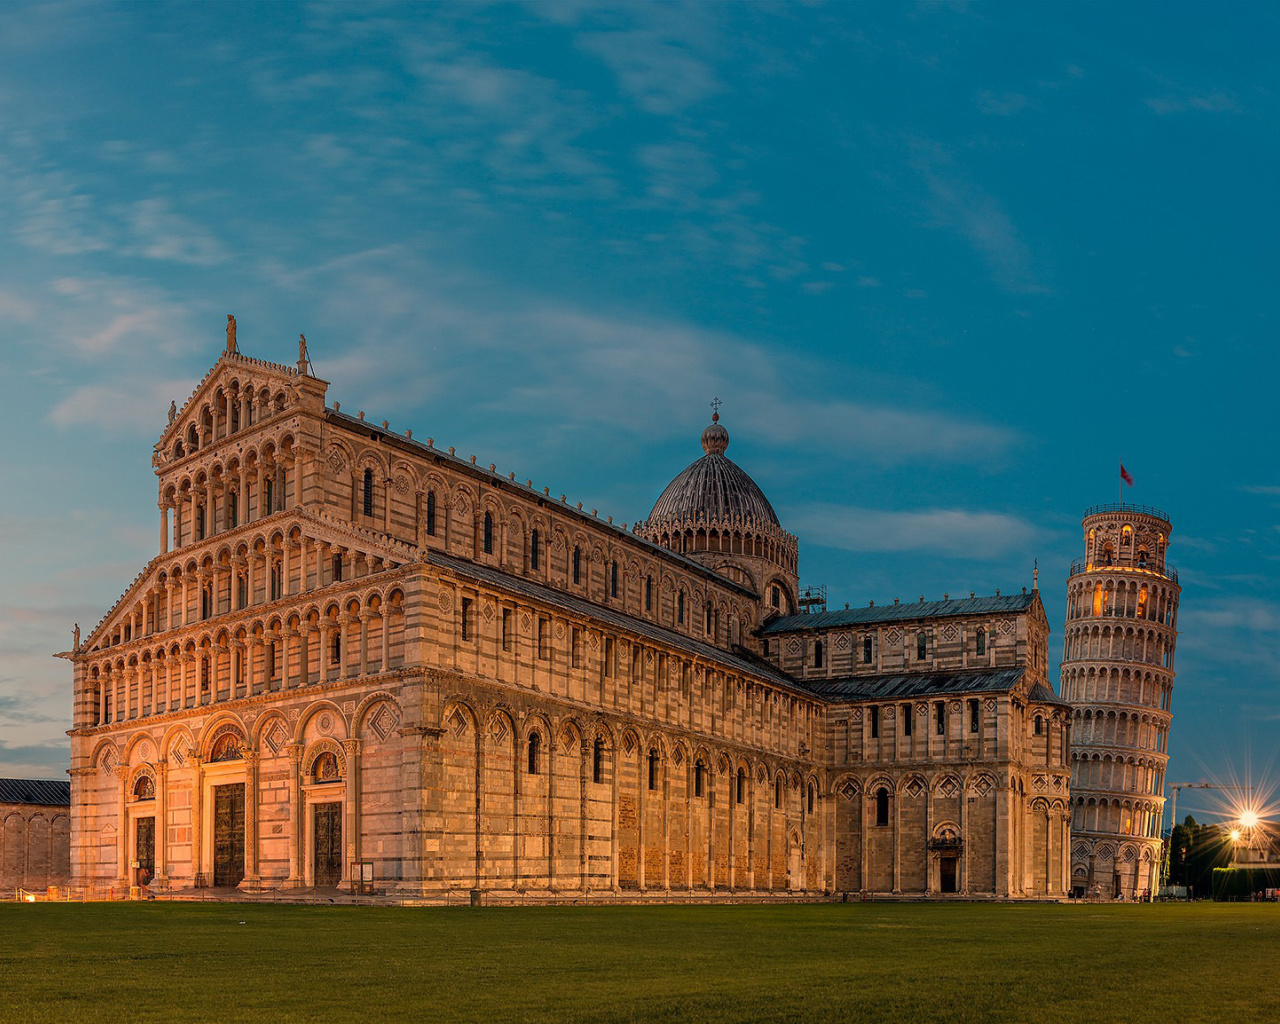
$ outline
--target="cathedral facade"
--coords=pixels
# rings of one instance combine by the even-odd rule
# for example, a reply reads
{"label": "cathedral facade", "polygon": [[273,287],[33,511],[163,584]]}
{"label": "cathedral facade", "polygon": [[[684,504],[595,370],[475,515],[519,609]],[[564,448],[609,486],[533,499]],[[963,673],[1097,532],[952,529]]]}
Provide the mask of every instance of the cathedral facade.
{"label": "cathedral facade", "polygon": [[570,897],[598,892],[644,900],[676,893],[1064,896],[1070,876],[1068,711],[1046,679],[1047,626],[1038,592],[827,612],[802,610],[798,547],[755,482],[725,455],[729,435],[716,416],[701,438],[704,454],[665,488],[647,519],[627,527],[475,461],[330,405],[302,350],[294,367],[240,354],[230,322],[226,350],[181,410],[175,407],[155,449],[160,551],[74,651],[71,871],[79,884],[290,889],[324,887],[430,896],[461,890]]}

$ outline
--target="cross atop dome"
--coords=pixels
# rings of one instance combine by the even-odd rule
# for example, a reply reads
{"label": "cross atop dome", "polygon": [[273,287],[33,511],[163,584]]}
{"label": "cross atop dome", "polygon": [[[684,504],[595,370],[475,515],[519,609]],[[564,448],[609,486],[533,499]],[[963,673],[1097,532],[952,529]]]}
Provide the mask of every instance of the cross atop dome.
{"label": "cross atop dome", "polygon": [[701,442],[704,452],[709,455],[723,455],[728,446],[729,440],[728,432],[719,422],[718,410],[722,403],[718,396],[710,403],[713,410],[712,423],[706,427],[701,436]]}

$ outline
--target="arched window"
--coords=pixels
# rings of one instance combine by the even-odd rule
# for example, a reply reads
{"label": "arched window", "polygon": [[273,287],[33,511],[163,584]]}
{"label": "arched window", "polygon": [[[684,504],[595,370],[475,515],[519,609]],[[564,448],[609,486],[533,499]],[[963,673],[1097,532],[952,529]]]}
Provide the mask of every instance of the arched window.
{"label": "arched window", "polygon": [[976,645],[976,656],[985,656],[987,641],[986,631],[984,627],[979,626],[976,631],[975,635]]}
{"label": "arched window", "polygon": [[331,653],[331,665],[339,665],[341,658],[341,631],[335,630],[332,636]]}
{"label": "arched window", "polygon": [[426,499],[426,534],[429,536],[435,536],[436,532],[436,497],[434,491],[428,491]]}
{"label": "arched window", "polygon": [[530,535],[530,566],[531,570],[538,570],[540,563],[539,538],[539,532],[536,528],[531,530]]}
{"label": "arched window", "polygon": [[889,826],[889,793],[886,788],[882,787],[876,791],[876,826],[881,827]]}
{"label": "arched window", "polygon": [[195,540],[201,540],[205,539],[206,533],[206,526],[205,509],[203,505],[196,505],[196,526],[195,530],[196,536]]}
{"label": "arched window", "polygon": [[603,766],[604,744],[602,739],[598,738],[594,741],[593,750],[593,782],[598,784],[603,782]]}
{"label": "arched window", "polygon": [[745,803],[746,781],[746,774],[744,769],[739,768],[737,772],[736,781],[736,803],[741,804]]}
{"label": "arched window", "polygon": [[581,555],[580,548],[575,545],[572,556],[572,579],[574,584],[579,584],[581,581]]}
{"label": "arched window", "polygon": [[871,636],[864,636],[863,643],[863,664],[871,664],[873,657],[873,645]]}
{"label": "arched window", "polygon": [[652,792],[658,788],[658,770],[659,760],[657,750],[651,748],[648,754],[648,787]]}
{"label": "arched window", "polygon": [[365,468],[363,475],[363,510],[365,516],[373,516],[374,503],[373,486],[374,483],[373,472],[371,468]]}
{"label": "arched window", "polygon": [[144,774],[138,777],[133,787],[133,795],[136,800],[151,800],[155,798],[155,784],[153,779],[150,775]]}
{"label": "arched window", "polygon": [[269,515],[274,511],[273,494],[273,481],[269,476],[264,482],[264,508],[263,515]]}
{"label": "arched window", "polygon": [[677,596],[677,621],[680,625],[684,623],[685,609],[685,596],[682,589]]}
{"label": "arched window", "polygon": [[534,732],[530,734],[527,743],[527,772],[531,775],[535,775],[539,774],[539,763],[541,739],[539,732]]}
{"label": "arched window", "polygon": [[644,603],[646,612],[652,611],[652,577],[646,575],[644,589]]}
{"label": "arched window", "polygon": [[823,659],[824,657],[823,642],[817,639],[814,643],[813,657],[814,661],[814,667],[819,669],[823,667]]}
{"label": "arched window", "polygon": [[483,550],[485,554],[493,554],[493,518],[491,513],[486,512],[484,516],[483,527]]}
{"label": "arched window", "polygon": [[704,792],[704,787],[705,765],[700,759],[695,763],[694,780],[694,797],[702,797]]}
{"label": "arched window", "polygon": [[815,809],[815,787],[811,782],[807,789],[807,813],[812,814]]}
{"label": "arched window", "polygon": [[780,776],[775,779],[775,809],[782,809],[783,795],[783,782]]}
{"label": "arched window", "polygon": [[212,604],[213,596],[211,584],[202,588],[201,593],[201,615],[202,619],[208,619],[212,614]]}
{"label": "arched window", "polygon": [[770,604],[773,609],[780,609],[781,599],[781,595],[780,588],[774,584],[770,589]]}
{"label": "arched window", "polygon": [[226,511],[229,528],[235,528],[238,524],[238,498],[236,492],[232,491],[228,493]]}
{"label": "arched window", "polygon": [[333,582],[340,582],[343,578],[343,559],[341,553],[337,553],[332,556],[332,578]]}
{"label": "arched window", "polygon": [[1034,734],[1038,736],[1043,734],[1043,719],[1041,715],[1036,715],[1034,718]]}
{"label": "arched window", "polygon": [[925,660],[927,656],[927,638],[926,634],[923,630],[917,633],[916,644],[917,660]]}

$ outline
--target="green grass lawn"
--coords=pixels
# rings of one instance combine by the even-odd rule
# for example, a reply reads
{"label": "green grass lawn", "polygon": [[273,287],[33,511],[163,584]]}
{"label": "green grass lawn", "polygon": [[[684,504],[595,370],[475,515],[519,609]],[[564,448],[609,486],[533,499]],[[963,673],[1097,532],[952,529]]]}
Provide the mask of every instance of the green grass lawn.
{"label": "green grass lawn", "polygon": [[1275,968],[1280,961],[1280,907],[1273,904],[1126,905],[1120,906],[881,904],[690,907],[507,908],[380,908],[137,903],[131,904],[0,904],[0,1022],[38,1022],[322,1022],[728,1021],[1039,1022],[1131,1024],[1280,1020]]}

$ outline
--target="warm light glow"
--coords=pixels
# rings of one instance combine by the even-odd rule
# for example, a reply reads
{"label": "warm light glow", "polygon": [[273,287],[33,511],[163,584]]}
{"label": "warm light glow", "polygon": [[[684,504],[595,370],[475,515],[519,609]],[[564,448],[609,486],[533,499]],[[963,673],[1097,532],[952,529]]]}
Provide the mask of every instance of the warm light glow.
{"label": "warm light glow", "polygon": [[1256,811],[1250,810],[1244,810],[1240,816],[1240,824],[1244,829],[1253,828],[1257,826],[1259,822],[1259,817]]}
{"label": "warm light glow", "polygon": [[1242,832],[1238,829],[1232,829],[1229,834],[1232,842],[1239,842],[1241,838]]}

